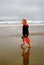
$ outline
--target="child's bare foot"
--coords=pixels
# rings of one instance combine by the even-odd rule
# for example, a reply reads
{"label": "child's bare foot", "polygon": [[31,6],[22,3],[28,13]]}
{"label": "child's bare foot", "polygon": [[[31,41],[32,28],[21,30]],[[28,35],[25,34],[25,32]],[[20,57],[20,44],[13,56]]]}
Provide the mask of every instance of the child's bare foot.
{"label": "child's bare foot", "polygon": [[29,44],[27,48],[31,48],[31,46]]}
{"label": "child's bare foot", "polygon": [[22,43],[21,46],[22,46],[26,43]]}

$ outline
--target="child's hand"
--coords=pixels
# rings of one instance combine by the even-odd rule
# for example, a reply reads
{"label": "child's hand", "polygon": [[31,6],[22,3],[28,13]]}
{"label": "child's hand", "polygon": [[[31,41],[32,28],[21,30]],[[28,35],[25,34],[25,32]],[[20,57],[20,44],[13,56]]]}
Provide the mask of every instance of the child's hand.
{"label": "child's hand", "polygon": [[27,34],[24,36],[27,37]]}

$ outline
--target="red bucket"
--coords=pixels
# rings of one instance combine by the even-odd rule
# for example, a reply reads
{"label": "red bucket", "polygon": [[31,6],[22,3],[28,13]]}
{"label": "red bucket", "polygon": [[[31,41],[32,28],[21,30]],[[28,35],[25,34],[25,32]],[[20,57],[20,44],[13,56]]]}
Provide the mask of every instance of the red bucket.
{"label": "red bucket", "polygon": [[25,38],[26,43],[30,43],[30,38],[26,37],[28,38]]}

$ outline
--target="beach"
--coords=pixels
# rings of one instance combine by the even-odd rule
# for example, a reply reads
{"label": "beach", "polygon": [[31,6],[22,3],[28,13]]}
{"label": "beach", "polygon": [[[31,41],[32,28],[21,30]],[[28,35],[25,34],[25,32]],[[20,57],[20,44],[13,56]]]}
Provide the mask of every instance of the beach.
{"label": "beach", "polygon": [[[23,65],[22,51],[21,47],[22,39],[21,40],[22,32],[22,26],[16,25],[3,25],[1,26],[0,27],[0,65]],[[30,35],[29,35],[31,42],[30,41],[31,46],[30,53],[30,59],[29,57],[30,61],[29,59],[29,65],[44,65],[44,25],[31,25],[29,29]]]}

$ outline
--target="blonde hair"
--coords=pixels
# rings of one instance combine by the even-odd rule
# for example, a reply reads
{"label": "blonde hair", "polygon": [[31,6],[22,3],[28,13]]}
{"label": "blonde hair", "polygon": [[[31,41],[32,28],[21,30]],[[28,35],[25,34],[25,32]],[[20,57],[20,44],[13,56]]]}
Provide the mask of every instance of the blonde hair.
{"label": "blonde hair", "polygon": [[27,20],[25,19],[21,19],[24,21],[25,21],[26,25],[27,24]]}

